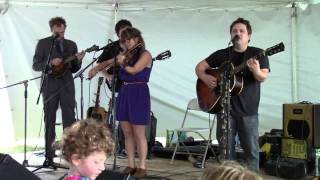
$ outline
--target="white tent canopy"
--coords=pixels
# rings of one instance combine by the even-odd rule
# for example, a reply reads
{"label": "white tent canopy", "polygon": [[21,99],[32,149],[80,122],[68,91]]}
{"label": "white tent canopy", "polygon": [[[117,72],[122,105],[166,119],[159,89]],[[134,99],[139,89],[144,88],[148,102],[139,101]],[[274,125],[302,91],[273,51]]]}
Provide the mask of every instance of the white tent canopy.
{"label": "white tent canopy", "polygon": [[298,4],[303,7],[308,6],[308,4],[316,4],[320,2],[320,0],[274,0],[265,1],[261,0],[215,0],[210,1],[206,0],[161,0],[163,1],[156,0],[152,1],[140,0],[70,0],[66,1],[62,0],[58,0],[54,1],[50,0],[35,0],[31,1],[19,0],[1,0],[0,3],[2,3],[1,9],[7,9],[11,5],[40,6],[68,7],[103,8],[101,9],[113,10],[117,6],[120,10],[125,11],[149,11],[169,9],[176,10],[206,10],[210,11],[225,10],[242,10],[247,9],[258,10],[272,8],[281,8],[285,6],[290,5],[294,3]]}
{"label": "white tent canopy", "polygon": [[[251,21],[253,31],[251,45],[266,48],[283,41],[286,47],[286,51],[270,57],[271,72],[268,80],[262,84],[262,92],[260,106],[260,133],[267,131],[273,128],[282,128],[282,104],[303,101],[318,102],[318,95],[320,74],[317,68],[320,64],[316,59],[316,51],[319,47],[320,37],[319,38],[320,27],[317,22],[320,17],[320,8],[317,1],[251,0],[231,0],[227,1],[219,0],[210,1],[206,0],[155,0],[151,1],[139,0],[105,1],[91,0],[56,1],[42,0],[27,1],[17,0],[0,1],[0,66],[0,85],[4,86],[39,76],[39,73],[32,71],[32,58],[37,41],[41,38],[50,35],[48,20],[55,16],[63,16],[67,22],[66,37],[77,42],[79,50],[87,48],[94,44],[101,46],[105,45],[108,39],[116,39],[114,33],[114,23],[120,19],[129,19],[133,25],[141,30],[146,41],[147,47],[154,56],[163,51],[169,49],[172,53],[172,58],[162,62],[155,62],[149,85],[152,97],[152,109],[158,120],[157,134],[161,136],[165,135],[165,130],[179,127],[183,116],[182,113],[190,99],[196,96],[195,85],[197,79],[194,70],[197,63],[216,50],[227,46],[229,39],[229,25],[236,18],[243,17]],[[16,130],[16,139],[23,139],[24,115],[24,86],[22,84],[0,91],[0,112],[13,119],[1,119]],[[28,88],[28,136],[35,137],[40,128],[42,113],[42,104],[36,105],[36,101],[39,93],[39,80],[29,81]],[[88,107],[93,105],[94,93],[97,79],[93,79],[91,85],[88,80],[84,82],[84,116]],[[80,79],[76,79],[78,110],[78,116],[80,119]],[[206,125],[205,118],[195,115],[194,126]],[[107,107],[110,92],[106,87],[101,105]],[[83,67],[91,62],[94,55],[90,53],[85,56]],[[11,129],[1,126],[0,133],[5,129]],[[2,106],[11,106],[3,109]]]}

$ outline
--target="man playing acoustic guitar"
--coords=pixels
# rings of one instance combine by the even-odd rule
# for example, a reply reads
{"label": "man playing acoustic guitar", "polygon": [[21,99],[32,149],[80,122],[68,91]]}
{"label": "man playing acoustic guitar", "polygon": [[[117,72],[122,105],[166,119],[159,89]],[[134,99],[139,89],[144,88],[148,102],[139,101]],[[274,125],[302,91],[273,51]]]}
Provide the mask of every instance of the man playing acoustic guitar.
{"label": "man playing acoustic guitar", "polygon": [[[51,52],[49,63],[50,68],[49,73],[45,78],[43,82],[43,90],[42,92],[44,104],[45,139],[45,155],[46,159],[43,166],[48,167],[55,167],[53,160],[55,155],[55,151],[52,146],[55,139],[55,134],[56,112],[59,105],[61,106],[63,128],[69,127],[73,123],[76,121],[75,116],[75,112],[74,110],[76,105],[75,96],[75,91],[74,82],[72,74],[76,72],[81,68],[82,60],[85,54],[84,51],[77,53],[77,47],[76,43],[70,40],[64,39],[64,35],[66,27],[66,21],[61,17],[55,17],[49,20],[49,24],[50,28],[53,35],[39,40],[37,45],[33,59],[33,70],[38,71],[43,71],[46,66],[49,54]],[[75,57],[69,63],[65,63],[65,59],[70,59],[71,55]],[[49,98],[52,98],[47,102],[45,101]],[[59,72],[60,70],[64,71]],[[55,92],[59,91],[59,93]]]}
{"label": "man playing acoustic guitar", "polygon": [[[258,48],[248,46],[252,32],[251,26],[249,21],[242,18],[237,18],[230,26],[230,35],[233,46],[219,50],[213,53],[208,57],[200,62],[196,67],[196,73],[200,81],[206,85],[211,92],[221,84],[219,76],[214,76],[207,73],[208,69],[218,67],[227,62],[233,63],[229,67],[237,66],[242,63],[245,65],[242,71],[236,74],[242,81],[241,89],[238,94],[231,97],[230,102],[231,108],[229,121],[230,125],[229,134],[229,140],[227,145],[230,150],[230,157],[226,157],[229,159],[235,159],[235,137],[238,132],[241,145],[244,151],[246,163],[251,170],[259,171],[259,159],[258,128],[259,124],[258,117],[258,109],[260,97],[260,83],[266,80],[270,71],[268,57],[264,55],[260,57],[253,57],[257,54],[262,52],[262,50]],[[222,144],[221,139],[221,125],[223,122],[223,115],[221,112],[217,112],[217,138],[220,145]],[[201,102],[201,98],[205,98],[198,94],[199,106]]]}

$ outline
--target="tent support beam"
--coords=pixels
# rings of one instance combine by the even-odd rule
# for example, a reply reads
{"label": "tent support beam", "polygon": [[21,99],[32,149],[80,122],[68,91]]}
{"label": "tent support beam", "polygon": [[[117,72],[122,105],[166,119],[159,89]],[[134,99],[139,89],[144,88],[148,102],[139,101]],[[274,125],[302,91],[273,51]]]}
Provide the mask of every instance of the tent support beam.
{"label": "tent support beam", "polygon": [[291,8],[291,43],[292,47],[291,48],[292,54],[291,58],[292,74],[292,100],[293,102],[297,102],[298,101],[298,97],[297,78],[297,39],[297,34],[296,30],[297,26],[297,8],[295,2],[293,2]]}

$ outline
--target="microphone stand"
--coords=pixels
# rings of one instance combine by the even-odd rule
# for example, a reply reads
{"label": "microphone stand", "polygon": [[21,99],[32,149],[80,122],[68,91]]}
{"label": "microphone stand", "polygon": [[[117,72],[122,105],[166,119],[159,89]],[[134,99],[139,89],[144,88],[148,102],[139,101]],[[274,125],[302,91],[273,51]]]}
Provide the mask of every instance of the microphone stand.
{"label": "microphone stand", "polygon": [[[54,44],[56,40],[59,36],[59,34],[55,34],[52,38],[52,40],[49,51],[47,58],[46,64],[44,70],[42,71],[41,78],[40,89],[36,104],[39,104],[40,96],[42,94],[44,86],[44,82],[46,79],[46,85],[47,87],[49,82],[48,79],[48,75],[50,68],[50,64],[51,56]],[[46,165],[45,166],[45,162],[43,165],[39,166],[32,166],[37,168],[31,172],[35,172],[43,168],[50,168],[54,170],[56,170],[58,167],[61,168],[65,168],[63,166],[59,167],[60,166],[58,164]],[[48,103],[49,100],[47,100],[43,103],[44,107],[46,103]],[[47,109],[46,107],[44,111],[47,111]],[[45,128],[45,133],[47,130],[45,126]],[[44,113],[47,114],[47,112]],[[45,140],[46,142],[46,137]]]}
{"label": "microphone stand", "polygon": [[[224,65],[224,71],[222,75],[222,87],[220,90],[222,95],[222,99],[221,104],[223,108],[222,111],[222,121],[223,121],[221,129],[222,131],[222,137],[221,141],[223,145],[222,152],[222,159],[226,160],[230,160],[232,159],[231,155],[230,142],[230,131],[232,131],[231,122],[231,94],[230,90],[232,74],[232,65],[231,61],[232,55],[231,57],[232,51],[232,47],[231,49],[230,47],[228,57],[229,55],[229,59]],[[230,41],[228,45],[229,46],[232,41]]]}
{"label": "microphone stand", "polygon": [[[36,104],[40,103],[39,102],[40,96],[42,93],[44,84],[44,80],[45,80],[48,74],[50,67],[50,61],[53,48],[55,41],[58,36],[54,36],[56,37],[53,37],[52,42],[50,46],[50,47],[46,63],[45,68],[42,72],[41,77],[40,89]],[[48,81],[47,82],[48,84]]]}
{"label": "microphone stand", "polygon": [[80,101],[81,109],[81,119],[83,119],[83,109],[84,105],[83,92],[83,72],[87,69],[94,63],[98,60],[97,58],[93,57],[93,59],[89,64],[79,71],[78,72],[74,77],[75,80],[78,77],[80,77],[81,81],[81,97],[80,99],[81,103]]}
{"label": "microphone stand", "polygon": [[[112,169],[115,171],[117,162],[116,161],[117,157],[117,153],[119,146],[118,138],[119,128],[117,124],[116,123],[116,97],[116,84],[118,80],[117,78],[116,65],[117,64],[116,59],[116,54],[113,59],[113,69],[112,86],[112,94],[111,98],[112,100],[111,115],[109,115],[108,119],[108,123],[110,123],[112,127],[114,141],[116,142],[116,149],[113,154],[114,154],[114,160]],[[112,50],[115,51],[115,50],[116,49]]]}
{"label": "microphone stand", "polygon": [[[94,63],[98,60],[97,58],[93,58],[93,61],[92,61],[85,67],[79,71],[77,73],[73,78],[74,79],[78,78],[79,76],[81,80],[81,109],[82,114],[81,112],[81,117],[83,120],[83,72],[87,69]],[[44,104],[48,102],[54,97],[58,94],[59,94],[59,92],[67,86],[74,81],[69,81],[69,82],[65,84],[65,85],[60,88],[45,101],[44,100]]]}
{"label": "microphone stand", "polygon": [[25,89],[24,92],[24,97],[25,101],[24,106],[25,104],[24,113],[24,159],[22,165],[25,167],[32,167],[29,164],[27,159],[26,158],[26,152],[27,140],[26,142],[27,136],[27,106],[28,90],[28,82],[31,81],[35,80],[40,78],[41,76],[38,77],[25,80],[22,81],[14,84],[9,85],[5,87],[1,87],[0,90],[6,88],[7,88],[21,84],[24,84]]}
{"label": "microphone stand", "polygon": [[116,97],[117,99],[116,91],[116,87],[118,79],[117,78],[116,64],[117,64],[116,60],[116,56],[119,49],[118,49],[114,46],[117,41],[113,41],[109,39],[108,42],[108,44],[102,48],[98,49],[101,50],[105,50],[106,49],[113,52],[114,57],[113,58],[113,66],[112,73],[113,75],[111,84],[112,84],[111,94],[112,93],[111,99],[111,103],[109,103],[107,122],[107,124],[111,125],[112,130],[113,138],[117,145],[116,144],[116,149],[113,154],[114,158],[113,167],[112,166],[113,171],[115,171],[117,167],[116,165],[117,153],[119,146],[118,137],[119,129],[115,119],[116,117]]}
{"label": "microphone stand", "polygon": [[224,123],[222,129],[223,132],[225,136],[224,142],[226,143],[224,155],[226,157],[222,158],[226,160],[231,160],[231,150],[229,145],[230,141],[230,133],[228,132],[232,131],[231,126],[230,117],[231,119],[230,111],[231,113],[231,107],[230,103],[231,99],[230,85],[231,73],[230,75],[231,66],[231,62],[227,62],[227,68],[223,74],[223,78],[222,95],[222,105],[223,109],[222,110],[223,118],[222,118]]}

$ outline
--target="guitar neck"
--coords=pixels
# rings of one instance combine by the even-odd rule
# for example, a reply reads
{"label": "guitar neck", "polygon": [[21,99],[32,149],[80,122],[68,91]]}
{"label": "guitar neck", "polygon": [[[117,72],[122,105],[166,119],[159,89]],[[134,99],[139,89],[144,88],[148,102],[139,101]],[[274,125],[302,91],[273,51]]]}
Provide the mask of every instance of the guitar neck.
{"label": "guitar neck", "polygon": [[65,59],[64,60],[64,64],[66,64],[72,61],[77,58],[75,55],[71,55],[73,56],[70,56]]}
{"label": "guitar neck", "polygon": [[[74,54],[74,55],[69,56],[65,59],[64,60],[64,64],[66,64],[72,61],[78,57]],[[90,52],[93,50],[95,50],[93,49],[97,47],[93,46],[90,48],[86,48],[88,49],[84,50],[85,53]]]}
{"label": "guitar neck", "polygon": [[247,61],[252,58],[257,59],[258,59],[264,56],[265,55],[265,51],[263,51],[258,54],[249,58],[248,58],[245,60],[239,65],[234,68],[232,72],[232,75],[236,74],[243,70],[246,66],[247,65]]}
{"label": "guitar neck", "polygon": [[100,93],[100,87],[99,85],[97,92],[95,103],[95,106],[96,108],[99,107]]}
{"label": "guitar neck", "polygon": [[108,69],[107,70],[114,66],[115,63],[113,61],[112,63],[104,67],[104,69]]}
{"label": "guitar neck", "polygon": [[100,97],[100,91],[102,83],[104,78],[103,77],[99,77],[97,91],[95,103],[95,106],[96,108],[99,107]]}

